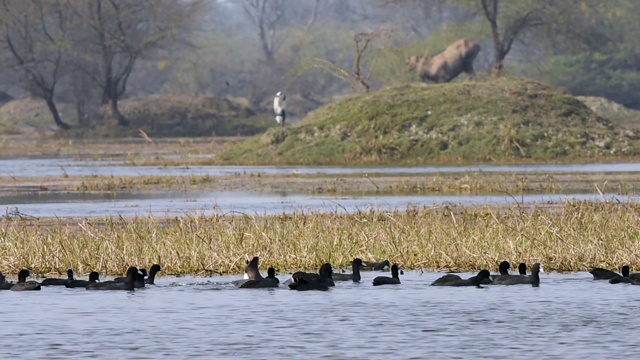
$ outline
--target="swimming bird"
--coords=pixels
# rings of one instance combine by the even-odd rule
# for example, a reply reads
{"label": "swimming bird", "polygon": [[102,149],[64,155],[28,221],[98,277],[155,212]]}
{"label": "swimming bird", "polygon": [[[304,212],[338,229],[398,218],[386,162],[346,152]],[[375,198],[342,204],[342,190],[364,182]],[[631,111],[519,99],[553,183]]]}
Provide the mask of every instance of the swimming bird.
{"label": "swimming bird", "polygon": [[46,278],[44,279],[39,283],[43,286],[51,286],[58,285],[62,286],[68,284],[69,282],[74,280],[74,274],[72,269],[68,269],[67,272],[67,277],[66,279],[62,278]]}
{"label": "swimming bird", "polygon": [[497,277],[504,276],[508,276],[510,275],[508,271],[511,267],[510,263],[507,261],[502,261],[499,265],[499,275],[491,275],[490,278],[492,280],[496,278]]}
{"label": "swimming bird", "polygon": [[[126,276],[117,277],[110,281],[120,282],[123,282],[127,280],[128,276],[126,272],[125,275]],[[139,273],[137,277],[138,279],[139,275],[143,275],[145,278],[148,274],[145,268],[141,268],[139,269],[138,270]]]}
{"label": "swimming bird", "polygon": [[[459,280],[463,280],[459,275],[453,274],[445,274],[431,283],[431,286],[443,286],[443,284],[450,282]],[[477,276],[473,276],[472,279],[473,279]]]}
{"label": "swimming bird", "polygon": [[[328,287],[336,286],[332,278],[333,274],[333,269],[329,263],[325,263],[319,269],[318,273],[310,273],[299,271],[293,274],[291,279],[286,281],[285,284],[289,285],[298,281],[302,279],[308,282],[325,281]],[[326,280],[322,280],[324,275],[326,275]]]}
{"label": "swimming bird", "polygon": [[41,285],[37,282],[32,280],[27,282],[25,279],[31,275],[29,271],[24,269],[19,272],[18,277],[18,282],[9,289],[12,291],[22,291],[41,290]]}
{"label": "swimming bird", "polygon": [[143,269],[139,269],[134,282],[134,288],[141,288],[145,287],[145,280],[148,275],[146,269],[142,268]]}
{"label": "swimming bird", "polygon": [[[145,287],[145,279],[148,275],[147,270],[143,268],[140,268],[135,278],[134,285],[135,288],[141,288]],[[126,277],[118,277],[113,279],[114,282],[124,282],[128,280],[128,276],[124,276]],[[155,279],[155,274],[154,277]]]}
{"label": "swimming bird", "polygon": [[127,275],[126,280],[122,282],[112,281],[98,282],[92,283],[86,286],[87,291],[88,290],[134,290],[136,280],[141,274],[136,267],[129,267],[127,271]]}
{"label": "swimming bird", "polygon": [[285,113],[286,107],[286,97],[283,92],[279,91],[274,98],[273,103],[273,107],[275,115],[276,122],[283,128],[285,124],[286,112]]}
{"label": "swimming bird", "polygon": [[148,277],[144,280],[146,284],[155,285],[154,281],[155,281],[156,274],[160,271],[161,271],[161,268],[159,264],[153,264],[150,269]]}
{"label": "swimming bird", "polygon": [[264,277],[260,274],[258,265],[259,261],[259,256],[254,256],[251,261],[248,261],[245,270],[243,279],[237,280],[232,281],[233,285],[240,286],[249,280],[260,280]]}
{"label": "swimming bird", "polygon": [[613,284],[622,283],[633,283],[639,281],[640,281],[640,273],[630,273],[630,269],[628,265],[624,265],[621,269],[621,276],[611,277],[613,278],[609,279],[609,283]]}
{"label": "swimming bird", "polygon": [[304,291],[313,290],[317,290],[324,291],[328,290],[329,286],[333,286],[332,273],[332,268],[330,264],[326,263],[321,266],[319,274],[316,274],[300,272],[294,273],[293,278],[293,282],[288,284],[289,288],[292,290]]}
{"label": "swimming bird", "polygon": [[633,281],[631,278],[623,276],[618,276],[620,277],[615,277],[610,279],[609,282],[611,284],[626,283],[630,284],[634,283],[634,279]]}
{"label": "swimming bird", "polygon": [[529,284],[534,287],[538,287],[540,282],[539,273],[544,272],[542,265],[539,263],[535,263],[532,267],[531,271],[531,275],[520,275],[502,276],[493,280],[492,284],[497,285],[506,285]]}
{"label": "swimming bird", "polygon": [[[481,284],[488,285],[486,284],[491,284],[491,283],[495,278],[503,276],[511,276],[508,271],[511,267],[510,263],[507,261],[502,261],[499,265],[499,274],[495,275],[490,275],[490,277],[488,278],[484,278],[481,280]],[[476,276],[471,277],[466,280],[470,281],[474,281],[475,277]]]}
{"label": "swimming bird", "polygon": [[272,267],[268,267],[268,274],[266,278],[260,279],[248,280],[239,286],[241,288],[275,288],[279,286],[279,279],[275,275],[275,269]]}
{"label": "swimming bird", "polygon": [[624,267],[623,265],[622,272],[624,276],[625,270],[625,266],[626,268],[626,272],[628,273],[628,277],[635,281],[640,281],[640,272],[630,273],[630,269],[629,266],[625,265]]}
{"label": "swimming bird", "polygon": [[74,288],[85,287],[92,283],[96,283],[99,279],[99,273],[94,271],[89,274],[89,280],[85,280],[75,279],[65,284],[65,287],[70,288]]}
{"label": "swimming bird", "polygon": [[9,290],[15,283],[8,281],[6,281],[5,275],[0,272],[0,290]]}
{"label": "swimming bird", "polygon": [[613,271],[607,269],[599,268],[595,268],[590,271],[589,271],[593,276],[593,280],[609,280],[612,278],[616,277],[620,277],[621,275]]}
{"label": "swimming bird", "polygon": [[451,286],[455,287],[466,286],[473,286],[480,287],[481,283],[486,279],[490,279],[490,273],[487,269],[482,269],[477,275],[473,276],[468,279],[463,279],[456,275],[452,274],[448,274],[434,281],[430,286]]}
{"label": "swimming bird", "polygon": [[519,273],[521,275],[526,275],[526,271],[527,267],[525,263],[520,263],[518,267]]}
{"label": "swimming bird", "polygon": [[[504,261],[499,264],[499,270],[500,274],[498,275],[491,275],[490,279],[484,279],[481,284],[490,284],[497,278],[499,278],[505,276],[512,276],[508,271],[511,267],[510,263],[508,261]],[[522,271],[521,267],[519,265],[519,271]],[[526,269],[526,264],[525,266],[525,271]]]}
{"label": "swimming bird", "polygon": [[367,266],[361,259],[355,258],[352,262],[352,269],[353,273],[351,274],[336,273],[332,274],[332,279],[335,281],[347,281],[360,282],[361,278],[360,271],[360,267],[363,265]]}
{"label": "swimming bird", "polygon": [[383,276],[379,276],[373,279],[373,286],[377,286],[391,284],[399,284],[401,283],[399,277],[398,265],[394,263],[391,267],[391,269],[392,277]]}
{"label": "swimming bird", "polygon": [[361,271],[383,271],[387,268],[391,266],[390,262],[387,260],[386,260],[379,262],[367,261],[363,261],[363,265],[360,268]]}
{"label": "swimming bird", "polygon": [[252,259],[247,265],[245,269],[245,278],[249,280],[260,280],[264,277],[260,274],[258,265],[259,259],[258,255],[252,258]]}
{"label": "swimming bird", "polygon": [[[629,277],[633,280],[636,281],[640,281],[640,273],[638,272],[634,272],[636,273],[629,273]],[[629,268],[628,265],[627,268]],[[624,273],[624,270],[623,271]]]}

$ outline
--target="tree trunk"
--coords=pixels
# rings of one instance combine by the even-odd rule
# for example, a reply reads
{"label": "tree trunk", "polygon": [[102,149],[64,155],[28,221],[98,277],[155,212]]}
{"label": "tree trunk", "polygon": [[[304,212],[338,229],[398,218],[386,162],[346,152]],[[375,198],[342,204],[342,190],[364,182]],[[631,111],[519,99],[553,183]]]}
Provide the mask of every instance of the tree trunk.
{"label": "tree trunk", "polygon": [[59,128],[63,130],[67,130],[71,128],[70,127],[66,122],[62,121],[56,106],[52,98],[48,98],[46,99],[45,100],[47,105],[53,117],[55,123]]}
{"label": "tree trunk", "polygon": [[112,70],[111,72],[111,66],[108,66],[106,71],[104,75],[104,84],[102,87],[102,105],[106,105],[107,104],[111,101],[113,92],[114,91]]}
{"label": "tree trunk", "polygon": [[495,54],[493,68],[495,72],[495,75],[500,76],[502,75],[502,73],[504,66],[504,61],[507,55],[505,51],[502,43],[500,43],[495,45]]}
{"label": "tree trunk", "polygon": [[490,25],[492,33],[492,38],[494,46],[494,61],[493,68],[497,75],[501,74],[503,67],[503,62],[506,55],[503,39],[501,39],[497,22],[498,6],[499,0],[481,0],[481,4],[486,18]]}
{"label": "tree trunk", "polygon": [[534,8],[530,9],[523,15],[516,17],[506,24],[502,24],[503,32],[501,37],[498,22],[499,0],[480,0],[480,2],[486,18],[490,24],[492,33],[492,37],[495,51],[493,69],[500,76],[504,66],[504,61],[511,49],[513,42],[524,29],[541,26],[545,24],[545,16],[541,12],[544,7],[540,9]]}
{"label": "tree trunk", "polygon": [[269,42],[266,33],[267,31],[264,26],[262,18],[259,23],[260,28],[259,29],[259,39],[265,58],[266,63],[270,65],[274,63],[274,55],[272,47]]}
{"label": "tree trunk", "polygon": [[79,125],[84,125],[86,113],[86,109],[85,100],[83,99],[77,98],[76,101],[76,111]]}
{"label": "tree trunk", "polygon": [[112,96],[110,100],[110,104],[111,112],[112,115],[117,121],[118,126],[128,126],[129,122],[120,111],[118,108],[118,101],[117,97],[113,96]]}

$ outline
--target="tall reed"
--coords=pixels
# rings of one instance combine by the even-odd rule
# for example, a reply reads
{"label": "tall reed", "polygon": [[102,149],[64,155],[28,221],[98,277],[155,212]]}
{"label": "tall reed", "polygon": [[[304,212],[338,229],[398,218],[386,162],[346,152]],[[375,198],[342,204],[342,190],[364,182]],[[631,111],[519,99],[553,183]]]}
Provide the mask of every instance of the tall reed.
{"label": "tall reed", "polygon": [[64,273],[68,267],[85,274],[94,269],[104,274],[122,274],[129,265],[149,266],[154,263],[160,263],[167,274],[185,274],[238,273],[243,270],[246,260],[255,255],[261,256],[261,267],[276,266],[280,272],[298,269],[316,269],[322,262],[330,262],[335,266],[345,266],[355,257],[371,260],[388,259],[409,269],[496,270],[500,261],[543,263],[546,269],[561,271],[585,270],[597,266],[617,269],[625,263],[636,269],[640,268],[640,205],[634,203],[568,202],[555,206],[535,206],[471,207],[457,206],[411,207],[393,212],[365,211],[351,214],[301,213],[274,216],[228,215],[219,214],[211,216],[189,215],[167,218],[146,217],[69,220],[22,220],[6,218],[0,221],[0,271],[14,275],[20,268],[27,268],[39,274],[55,272]]}

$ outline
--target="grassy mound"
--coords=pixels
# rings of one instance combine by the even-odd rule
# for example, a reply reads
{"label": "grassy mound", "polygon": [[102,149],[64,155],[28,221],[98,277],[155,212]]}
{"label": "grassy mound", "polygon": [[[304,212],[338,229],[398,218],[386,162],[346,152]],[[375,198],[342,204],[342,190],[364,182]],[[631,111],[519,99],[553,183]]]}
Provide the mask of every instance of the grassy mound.
{"label": "grassy mound", "polygon": [[484,82],[433,84],[413,83],[347,98],[315,110],[299,123],[286,129],[283,135],[279,129],[269,129],[266,133],[252,138],[221,155],[220,159],[230,163],[323,164],[409,164],[500,161],[505,162],[528,160],[532,161],[573,160],[628,156],[640,153],[639,136],[631,130],[617,129],[607,120],[597,115],[580,101],[547,85],[525,79],[502,78]]}
{"label": "grassy mound", "polygon": [[137,136],[140,128],[151,137],[187,137],[210,136],[248,136],[264,132],[267,128],[275,124],[271,116],[264,116],[258,117],[254,111],[240,102],[214,96],[198,95],[156,95],[142,98],[136,98],[124,100],[119,103],[120,110],[130,122],[129,127],[118,127],[112,118],[108,107],[103,108],[94,118],[90,119],[89,133],[86,129],[77,129],[87,135],[110,137]]}

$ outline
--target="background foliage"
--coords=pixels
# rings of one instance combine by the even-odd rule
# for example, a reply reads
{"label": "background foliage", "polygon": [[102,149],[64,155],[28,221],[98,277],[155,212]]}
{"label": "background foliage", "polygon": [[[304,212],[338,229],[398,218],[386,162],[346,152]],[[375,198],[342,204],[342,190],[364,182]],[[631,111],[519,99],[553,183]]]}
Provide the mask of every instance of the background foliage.
{"label": "background foliage", "polygon": [[125,127],[140,123],[119,109],[120,101],[138,101],[152,95],[189,97],[199,95],[231,100],[251,110],[256,116],[269,116],[272,95],[279,90],[287,91],[290,105],[289,119],[295,122],[317,107],[349,94],[364,92],[365,88],[353,75],[356,65],[355,34],[370,34],[372,39],[357,65],[362,80],[373,90],[417,80],[414,75],[405,71],[404,58],[416,54],[436,54],[454,40],[463,37],[473,38],[483,45],[474,67],[480,72],[528,76],[565,89],[572,94],[605,97],[633,108],[640,108],[640,52],[636,44],[640,29],[640,9],[633,0],[570,0],[562,1],[540,0],[309,0],[228,0],[206,1],[126,0],[88,1],[58,0],[5,0],[0,8],[0,101],[29,96],[51,101],[49,123],[58,114],[57,126],[62,129],[67,124],[92,128],[111,121]]}

